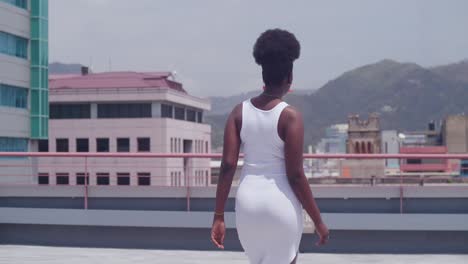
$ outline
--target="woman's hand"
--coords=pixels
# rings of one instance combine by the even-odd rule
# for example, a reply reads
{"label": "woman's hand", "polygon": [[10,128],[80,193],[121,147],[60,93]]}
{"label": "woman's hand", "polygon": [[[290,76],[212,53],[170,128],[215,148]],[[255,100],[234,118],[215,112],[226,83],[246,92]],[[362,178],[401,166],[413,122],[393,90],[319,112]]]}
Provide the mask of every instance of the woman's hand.
{"label": "woman's hand", "polygon": [[316,226],[316,231],[319,237],[319,241],[315,244],[318,246],[319,246],[323,245],[327,243],[329,239],[329,231],[326,225],[322,222]]}
{"label": "woman's hand", "polygon": [[220,249],[224,249],[225,226],[224,217],[224,216],[215,215],[213,222],[211,234],[211,239],[214,244]]}

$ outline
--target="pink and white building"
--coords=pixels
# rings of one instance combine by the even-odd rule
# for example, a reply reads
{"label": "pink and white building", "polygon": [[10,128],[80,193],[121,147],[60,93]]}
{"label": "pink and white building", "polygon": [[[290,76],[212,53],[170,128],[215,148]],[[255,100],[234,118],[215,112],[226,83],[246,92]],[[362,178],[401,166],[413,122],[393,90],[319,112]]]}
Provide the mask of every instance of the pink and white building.
{"label": "pink and white building", "polygon": [[[144,152],[167,153],[209,153],[211,148],[211,126],[203,122],[203,113],[211,108],[208,100],[189,95],[183,88],[181,83],[175,81],[171,73],[167,72],[148,73],[126,72],[88,73],[85,69],[82,75],[50,76],[49,83],[50,118],[49,123],[49,139],[39,141],[39,152],[128,152],[133,153]],[[207,186],[211,180],[209,159],[159,158],[87,158],[87,167],[84,166],[84,158],[56,157],[41,157],[38,161],[38,180],[40,184],[60,184],[79,185],[84,184],[86,170],[89,176],[89,185],[129,185],[196,186]]]}

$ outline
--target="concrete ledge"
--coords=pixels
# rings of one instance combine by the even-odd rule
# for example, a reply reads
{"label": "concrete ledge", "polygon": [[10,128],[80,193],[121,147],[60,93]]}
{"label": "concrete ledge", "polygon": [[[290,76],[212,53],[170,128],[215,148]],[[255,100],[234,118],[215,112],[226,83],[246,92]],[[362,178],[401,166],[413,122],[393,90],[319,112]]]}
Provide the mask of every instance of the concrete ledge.
{"label": "concrete ledge", "polygon": [[[88,193],[89,197],[149,198],[185,198],[187,195],[187,187],[141,186],[89,186]],[[362,186],[356,185],[346,186],[342,185],[322,186],[312,185],[311,188],[315,197],[320,198],[385,198],[387,199],[400,197],[400,186],[396,185],[376,186]],[[0,185],[0,197],[83,197],[85,192],[85,186],[40,186],[36,185],[26,186],[16,186]],[[468,198],[468,185],[461,184],[453,185],[442,185],[420,186],[413,186],[411,185],[403,186],[403,196],[406,198]],[[216,186],[211,187],[190,187],[190,198],[215,198]],[[233,187],[228,197],[234,197],[238,187]]]}
{"label": "concrete ledge", "polygon": [[[169,228],[210,228],[212,221],[212,212],[153,211],[97,210],[63,209],[12,208],[0,208],[0,224],[25,224],[79,226],[150,227]],[[327,213],[322,215],[330,229],[335,230],[371,230],[394,231],[468,231],[468,215],[460,214],[361,214],[339,213]],[[235,213],[226,212],[226,222],[227,228],[235,228]]]}

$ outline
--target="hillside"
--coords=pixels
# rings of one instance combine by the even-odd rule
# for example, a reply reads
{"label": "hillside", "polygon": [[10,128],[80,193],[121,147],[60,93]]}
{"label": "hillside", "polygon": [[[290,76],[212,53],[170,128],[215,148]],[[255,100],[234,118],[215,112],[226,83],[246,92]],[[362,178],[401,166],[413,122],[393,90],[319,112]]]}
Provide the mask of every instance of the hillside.
{"label": "hillside", "polygon": [[[330,81],[314,93],[306,94],[288,95],[284,100],[297,107],[303,112],[305,127],[305,144],[315,144],[324,134],[324,128],[332,124],[347,122],[347,116],[353,112],[366,118],[368,113],[375,112],[379,113],[381,117],[381,125],[383,129],[411,130],[424,129],[430,120],[439,121],[449,114],[468,112],[468,106],[466,102],[468,97],[468,81],[464,81],[468,73],[468,65],[466,61],[453,64],[430,68],[425,68],[413,63],[401,63],[390,60],[383,60],[376,63],[363,66],[344,73],[336,79]],[[226,108],[231,107],[242,99],[250,97],[248,93],[241,96],[223,98],[216,98],[216,104],[213,104],[213,114],[208,116],[207,121],[213,125],[213,147],[219,147],[222,141],[222,131],[226,117]]]}

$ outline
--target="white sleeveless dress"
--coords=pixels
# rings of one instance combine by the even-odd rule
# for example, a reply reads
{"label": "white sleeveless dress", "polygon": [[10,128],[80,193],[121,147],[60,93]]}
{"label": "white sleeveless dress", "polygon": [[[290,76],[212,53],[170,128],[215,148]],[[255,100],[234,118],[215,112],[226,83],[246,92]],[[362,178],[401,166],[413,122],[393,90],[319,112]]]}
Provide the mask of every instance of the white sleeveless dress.
{"label": "white sleeveless dress", "polygon": [[244,155],[244,164],[236,197],[235,207],[236,215],[236,226],[241,244],[251,264],[290,264],[298,252],[303,229],[302,207],[291,188],[286,175],[284,152],[284,143],[278,134],[277,128],[280,115],[284,108],[289,106],[283,101],[270,110],[262,110],[254,107],[250,99],[243,102],[242,107],[242,127],[240,133]]}

